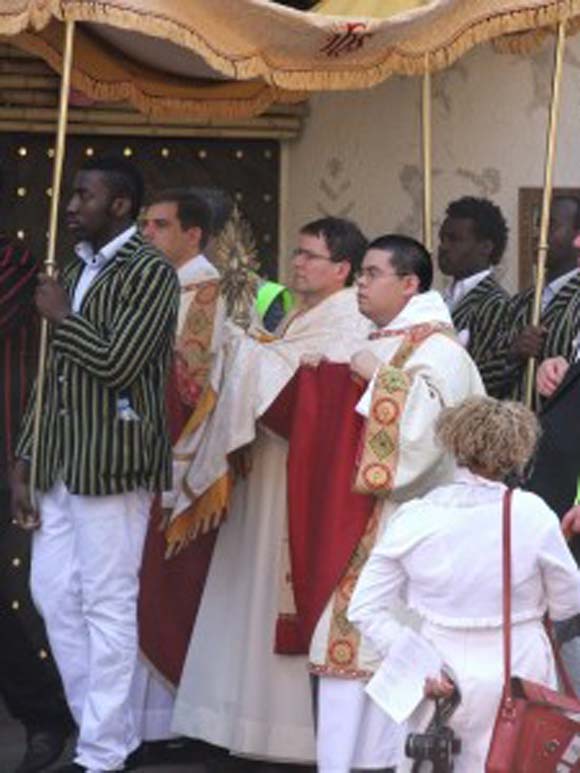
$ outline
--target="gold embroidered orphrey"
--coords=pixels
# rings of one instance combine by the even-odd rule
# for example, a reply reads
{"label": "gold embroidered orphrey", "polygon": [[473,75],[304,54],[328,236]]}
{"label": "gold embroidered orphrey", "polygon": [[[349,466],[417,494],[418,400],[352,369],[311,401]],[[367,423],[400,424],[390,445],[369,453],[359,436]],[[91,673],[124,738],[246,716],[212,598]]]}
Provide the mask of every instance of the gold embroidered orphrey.
{"label": "gold embroidered orphrey", "polygon": [[[402,369],[420,345],[430,336],[436,333],[444,334],[456,340],[455,330],[450,326],[442,323],[428,323],[411,327],[404,331],[402,341],[391,361],[380,369],[375,380],[371,402],[372,408],[364,431],[362,452],[355,480],[354,490],[379,497],[386,497],[393,488],[398,460],[400,421],[413,380]],[[357,655],[360,643],[360,635],[347,618],[347,611],[356,582],[376,542],[382,504],[379,498],[364,533],[349,562],[335,593],[326,654],[325,665],[310,664],[311,673],[326,674],[351,678],[366,678],[372,676],[371,670],[357,668]],[[401,331],[381,331],[372,338],[394,335],[401,335]]]}

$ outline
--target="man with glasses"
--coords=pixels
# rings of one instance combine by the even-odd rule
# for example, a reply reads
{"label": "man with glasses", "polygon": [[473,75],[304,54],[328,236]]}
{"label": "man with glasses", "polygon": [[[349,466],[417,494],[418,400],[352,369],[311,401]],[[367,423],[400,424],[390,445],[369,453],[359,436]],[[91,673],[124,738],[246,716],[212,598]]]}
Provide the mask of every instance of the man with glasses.
{"label": "man with glasses", "polygon": [[[214,525],[222,509],[228,518],[222,523],[177,696],[173,730],[248,756],[269,760],[306,762],[314,760],[314,736],[305,655],[276,654],[274,648],[287,530],[286,473],[288,442],[261,427],[259,420],[290,381],[306,355],[320,354],[346,364],[368,332],[368,322],[358,311],[354,289],[346,287],[359,266],[366,248],[366,240],[355,224],[339,218],[325,218],[303,226],[292,259],[292,287],[300,302],[281,325],[281,338],[267,343],[242,335],[229,341],[221,375],[215,372],[209,377],[219,396],[209,421],[175,450],[182,459],[195,454],[191,467],[174,465],[175,478],[182,481],[182,499],[177,505],[169,531],[179,539]],[[238,473],[231,499],[232,461]]]}
{"label": "man with glasses", "polygon": [[[485,392],[476,365],[457,340],[447,308],[439,294],[431,289],[433,271],[430,255],[420,243],[406,236],[386,235],[369,244],[357,281],[357,295],[360,312],[374,324],[365,344],[351,358],[351,369],[370,383],[355,409],[366,418],[358,462],[353,477],[356,490],[372,496],[377,501],[356,542],[343,554],[349,556],[336,587],[314,631],[309,654],[309,669],[316,678],[317,730],[317,762],[320,773],[354,770],[385,770],[399,765],[405,728],[396,724],[366,696],[365,685],[386,653],[376,653],[347,620],[347,610],[357,579],[376,541],[402,502],[421,496],[453,476],[453,464],[435,443],[434,426],[443,408],[458,403],[467,396]],[[331,549],[338,550],[336,540]]]}

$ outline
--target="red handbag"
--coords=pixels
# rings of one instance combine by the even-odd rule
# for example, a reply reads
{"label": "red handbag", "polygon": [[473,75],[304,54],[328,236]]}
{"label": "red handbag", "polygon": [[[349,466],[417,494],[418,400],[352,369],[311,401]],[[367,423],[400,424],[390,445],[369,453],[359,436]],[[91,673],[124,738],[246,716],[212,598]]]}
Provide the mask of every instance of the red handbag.
{"label": "red handbag", "polygon": [[503,624],[504,656],[504,687],[495,722],[485,766],[485,773],[569,773],[580,771],[580,706],[553,641],[552,643],[560,677],[566,694],[559,693],[541,684],[511,676],[511,505],[512,491],[507,489],[503,502]]}

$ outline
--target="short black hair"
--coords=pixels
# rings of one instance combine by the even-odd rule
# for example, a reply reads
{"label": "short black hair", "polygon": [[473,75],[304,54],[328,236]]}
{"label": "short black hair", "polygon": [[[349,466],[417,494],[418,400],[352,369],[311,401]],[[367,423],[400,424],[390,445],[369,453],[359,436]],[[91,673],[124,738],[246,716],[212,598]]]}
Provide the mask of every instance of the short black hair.
{"label": "short black hair", "polygon": [[137,218],[142,206],[144,195],[144,182],[141,174],[133,164],[122,157],[114,156],[102,156],[89,159],[79,169],[86,172],[97,171],[103,174],[112,196],[121,196],[129,198],[131,205],[130,215],[133,220]]}
{"label": "short black hair", "polygon": [[567,201],[572,203],[576,206],[576,211],[574,223],[575,229],[580,230],[580,198],[574,195],[570,194],[559,194],[561,195],[556,195],[552,198],[551,207],[558,203],[566,202]]}
{"label": "short black hair", "polygon": [[352,284],[355,275],[359,270],[368,245],[368,241],[359,228],[354,222],[347,219],[328,216],[308,223],[300,229],[300,233],[313,236],[324,237],[332,262],[338,262],[347,261],[351,268],[346,284]]}
{"label": "short black hair", "polygon": [[169,188],[160,191],[151,198],[150,205],[163,202],[175,203],[177,208],[177,217],[183,230],[195,227],[201,228],[200,248],[204,249],[212,232],[212,214],[209,203],[201,196],[186,188]]}
{"label": "short black hair", "polygon": [[507,245],[509,228],[500,208],[489,199],[466,196],[449,203],[446,212],[446,217],[453,218],[467,219],[472,220],[476,237],[479,241],[490,240],[494,246],[490,256],[490,263],[495,266],[500,262]]}
{"label": "short black hair", "polygon": [[419,281],[419,293],[427,292],[431,288],[433,277],[433,266],[431,256],[423,244],[413,238],[396,234],[387,234],[374,239],[368,246],[368,250],[375,249],[390,253],[390,262],[398,276],[415,275]]}
{"label": "short black hair", "polygon": [[195,186],[188,189],[193,193],[204,200],[210,208],[211,214],[211,235],[215,237],[219,235],[232,215],[234,207],[234,202],[232,197],[225,189],[202,187]]}

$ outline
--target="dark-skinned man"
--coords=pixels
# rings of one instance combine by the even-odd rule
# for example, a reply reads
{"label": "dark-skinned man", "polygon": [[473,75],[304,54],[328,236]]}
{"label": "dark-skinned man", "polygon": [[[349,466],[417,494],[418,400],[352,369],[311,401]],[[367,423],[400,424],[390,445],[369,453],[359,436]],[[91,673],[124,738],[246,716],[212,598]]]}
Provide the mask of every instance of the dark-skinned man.
{"label": "dark-skinned man", "polygon": [[[558,356],[545,359],[539,366],[536,381],[537,392],[545,399],[539,416],[542,430],[535,458],[526,486],[541,496],[562,519],[562,526],[576,561],[580,564],[580,507],[577,503],[580,484],[580,454],[578,448],[578,416],[580,404],[580,351],[577,338],[573,343],[573,352],[569,358]],[[555,631],[561,646],[561,654],[576,691],[580,690],[580,616],[555,624]],[[575,237],[575,247],[580,249],[580,234]]]}
{"label": "dark-skinned man", "polygon": [[546,285],[542,294],[541,325],[535,326],[530,323],[533,305],[534,292],[533,288],[517,294],[511,299],[505,325],[505,335],[495,354],[497,361],[496,367],[503,367],[502,396],[524,399],[526,366],[529,358],[534,356],[540,363],[548,358],[563,357],[568,363],[574,360],[576,352],[576,340],[580,330],[580,274],[577,264],[579,249],[574,243],[580,232],[580,200],[570,196],[554,197],[551,213],[548,242]]}
{"label": "dark-skinned man", "polygon": [[461,343],[465,346],[478,367],[488,393],[496,396],[501,388],[503,367],[498,368],[492,355],[500,332],[509,300],[508,293],[498,284],[492,269],[500,263],[507,244],[508,228],[500,209],[488,199],[464,197],[449,204],[439,236],[438,264],[443,274],[453,279],[444,296]]}
{"label": "dark-skinned man", "polygon": [[[577,499],[580,470],[580,454],[578,450],[578,434],[576,430],[580,401],[580,374],[579,341],[577,336],[572,342],[572,351],[568,357],[560,355],[546,358],[539,366],[536,379],[537,391],[544,399],[540,416],[542,433],[535,459],[528,482],[528,487],[541,496],[562,518]],[[580,539],[576,538],[569,543],[576,558],[580,562]],[[575,240],[575,248],[580,250],[580,233]]]}
{"label": "dark-skinned man", "polygon": [[33,530],[31,590],[46,623],[50,643],[63,680],[68,702],[79,729],[75,762],[58,769],[61,773],[79,771],[94,773],[127,769],[140,742],[129,698],[137,657],[136,612],[139,568],[153,494],[170,486],[170,447],[164,411],[165,384],[175,326],[179,287],[173,267],[136,232],[135,219],[141,206],[143,183],[137,170],[125,160],[110,157],[88,161],[75,176],[72,196],[67,208],[67,225],[78,240],[75,259],[65,270],[61,282],[42,276],[36,294],[37,311],[51,324],[52,334],[48,357],[38,452],[37,507],[31,504],[27,487],[32,449],[33,395],[21,429],[13,478],[13,512],[22,527]]}

